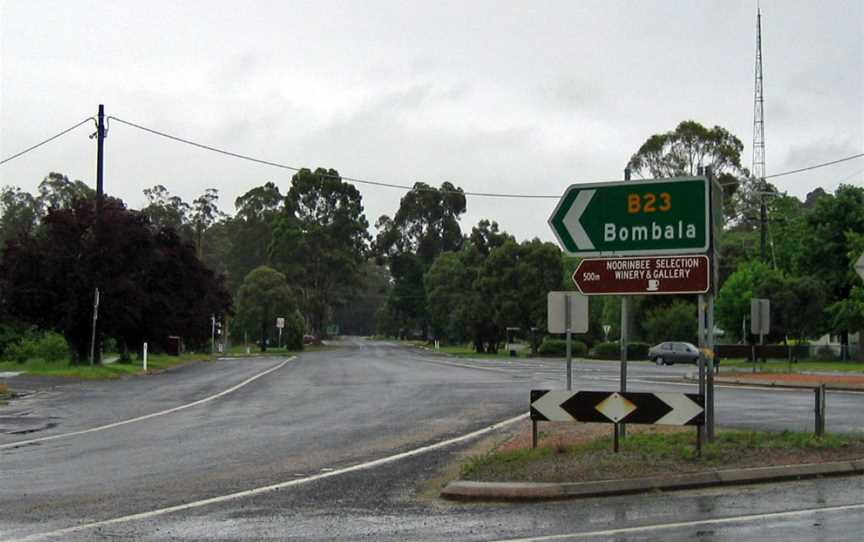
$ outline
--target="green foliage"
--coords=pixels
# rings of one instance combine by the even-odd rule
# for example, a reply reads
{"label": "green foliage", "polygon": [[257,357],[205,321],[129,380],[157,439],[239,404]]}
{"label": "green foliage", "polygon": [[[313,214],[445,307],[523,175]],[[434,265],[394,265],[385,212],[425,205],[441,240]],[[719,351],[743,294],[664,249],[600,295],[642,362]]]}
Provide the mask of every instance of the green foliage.
{"label": "green foliage", "polygon": [[759,260],[759,231],[744,231],[726,230],[720,233],[719,246],[720,251],[719,272],[719,288],[723,287],[730,276],[743,265],[755,260]]}
{"label": "green foliage", "polygon": [[[271,330],[275,329],[276,317],[285,317],[287,327],[289,316],[294,326],[294,316],[297,311],[296,299],[283,274],[268,266],[262,266],[253,270],[244,280],[238,292],[238,309],[235,321],[235,326],[247,334],[249,338],[259,343],[262,351],[266,350],[268,340],[271,335]],[[299,337],[302,344],[302,329]],[[292,334],[297,330],[291,330]]]}
{"label": "green foliage", "polygon": [[189,215],[192,208],[178,196],[172,196],[165,186],[160,184],[143,190],[144,195],[147,200],[147,205],[140,210],[146,215],[154,226],[158,228],[170,228],[176,231],[183,239],[191,241],[194,237],[191,226],[189,226]]}
{"label": "green foliage", "polygon": [[285,206],[275,219],[272,244],[270,250],[273,262],[300,294],[299,302],[314,334],[319,337],[323,335],[326,320],[333,308],[352,299],[360,282],[362,265],[365,261],[368,223],[363,212],[362,196],[354,185],[343,182],[336,170],[319,168],[314,172],[304,168],[292,177],[292,185],[285,200]]}
{"label": "green foliage", "polygon": [[468,339],[469,322],[471,318],[472,286],[476,276],[476,269],[467,268],[463,253],[451,252],[444,252],[435,260],[424,278],[429,314],[434,336],[443,338],[448,342],[458,344]]}
{"label": "green foliage", "polygon": [[3,354],[3,359],[20,363],[36,360],[52,363],[69,361],[71,354],[68,344],[62,335],[51,332],[21,337],[16,341],[9,344]]}
{"label": "green foliage", "polygon": [[285,317],[285,327],[282,332],[282,343],[285,348],[298,351],[303,349],[303,338],[305,333],[306,325],[305,320],[299,310],[296,310]]}
{"label": "green foliage", "polygon": [[650,136],[630,159],[628,165],[638,176],[658,178],[696,175],[701,167],[710,167],[724,189],[725,216],[735,223],[740,223],[746,215],[752,214],[752,195],[756,188],[746,181],[749,173],[741,164],[742,142],[730,132],[719,126],[707,128],[691,119],[681,122],[674,130]]}
{"label": "green foliage", "polygon": [[236,215],[224,223],[225,233],[227,241],[223,264],[226,269],[234,292],[238,289],[241,281],[255,268],[262,265],[271,265],[270,248],[273,241],[273,222],[283,207],[284,198],[275,183],[269,182],[261,186],[253,188],[235,200]]}
{"label": "green foliage", "polygon": [[504,338],[507,327],[518,327],[526,337],[532,328],[546,329],[546,298],[549,291],[561,289],[561,252],[556,246],[536,240],[519,244],[510,236],[498,230],[497,224],[481,220],[460,252],[444,252],[434,262],[425,276],[425,286],[431,323],[435,334],[452,342],[462,342],[469,338],[478,352],[495,353]]}
{"label": "green foliage", "polygon": [[649,344],[642,342],[630,342],[627,349],[628,355],[628,360],[644,360],[648,358],[648,353],[650,346]]}
{"label": "green foliage", "polygon": [[424,282],[429,315],[433,333],[451,343],[459,343],[470,339],[478,353],[495,352],[505,332],[494,319],[493,307],[480,288],[480,278],[486,270],[485,266],[491,253],[497,250],[506,242],[512,239],[508,234],[499,231],[497,223],[481,220],[459,252],[444,252],[435,260],[424,278]]}
{"label": "green foliage", "polygon": [[361,270],[360,283],[357,289],[356,296],[351,302],[337,306],[333,315],[333,321],[339,325],[341,334],[366,336],[376,334],[376,316],[379,310],[382,309],[389,295],[390,289],[390,276],[386,268],[370,259],[364,263]]}
{"label": "green foliage", "polygon": [[[615,342],[605,342],[596,344],[591,352],[591,357],[599,359],[619,359],[621,350],[619,343]],[[628,344],[628,360],[645,360],[648,356],[649,344],[640,342],[632,342]]]}
{"label": "green foliage", "polygon": [[[566,339],[558,339],[545,336],[537,351],[540,356],[557,357],[562,357],[566,355]],[[578,357],[585,356],[588,351],[587,345],[583,342],[578,340],[571,340],[571,356]]]}
{"label": "green foliage", "polygon": [[654,307],[647,315],[643,324],[646,334],[646,338],[651,344],[655,344],[666,341],[683,341],[696,343],[698,339],[698,325],[697,308],[695,303],[677,299],[671,305]]}
{"label": "green foliage", "polygon": [[40,212],[38,201],[30,194],[14,187],[3,187],[0,191],[0,246],[5,245],[8,240],[29,236],[37,225]]}
{"label": "green foliage", "polygon": [[518,327],[526,332],[533,327],[543,330],[547,328],[547,292],[560,290],[562,286],[561,272],[562,266],[561,253],[557,246],[550,243],[543,243],[536,239],[519,244],[509,239],[490,251],[482,266],[474,285],[481,295],[482,301],[491,311],[491,321],[497,328],[497,333],[503,333],[506,327]]}
{"label": "green foliage", "polygon": [[618,342],[602,342],[594,345],[594,347],[591,353],[592,357],[603,359],[617,359],[620,355],[621,348]]}
{"label": "green foliage", "polygon": [[144,340],[156,346],[163,346],[169,335],[180,335],[191,345],[203,343],[209,336],[210,314],[220,315],[230,311],[231,302],[222,280],[201,264],[190,247],[179,239],[173,230],[153,228],[145,215],[126,209],[122,201],[109,197],[104,200],[97,240],[95,218],[95,198],[73,200],[68,207],[50,207],[36,234],[5,245],[0,266],[0,290],[5,311],[12,317],[42,329],[51,329],[62,333],[79,360],[85,360],[89,351],[94,287],[98,283],[101,296],[98,340],[101,344],[107,337],[114,337],[134,351]]}
{"label": "green foliage", "polygon": [[848,298],[834,303],[828,307],[827,311],[830,319],[831,328],[836,331],[842,331],[851,332],[864,330],[864,287],[856,286],[852,288]]}
{"label": "green foliage", "polygon": [[[809,234],[809,229],[807,223],[807,210],[797,198],[785,195],[777,197],[768,198],[769,234],[769,255],[773,263],[782,271],[789,276],[803,276],[809,274],[801,268],[803,251]],[[753,239],[757,241],[755,248],[758,249],[758,233]],[[753,257],[759,256],[754,250]]]}
{"label": "green foliage", "polygon": [[853,253],[856,236],[864,234],[864,187],[841,185],[833,195],[827,195],[816,200],[814,207],[806,216],[807,231],[801,247],[798,268],[801,272],[817,277],[824,286],[826,293],[826,303],[831,304],[847,298],[852,288],[859,280],[853,269],[854,259],[861,255]]}
{"label": "green foliage", "polygon": [[8,347],[20,341],[25,335],[18,329],[12,325],[8,324],[0,323],[0,358],[3,358],[5,352]]}
{"label": "green foliage", "polygon": [[398,327],[406,331],[419,331],[425,336],[429,322],[424,276],[436,258],[443,252],[457,251],[461,248],[463,240],[458,220],[465,211],[466,203],[462,190],[446,181],[438,188],[419,182],[414,184],[414,189],[401,198],[399,208],[393,218],[383,214],[375,224],[378,232],[372,248],[379,261],[387,265],[393,281],[388,303],[389,315],[399,323]]}
{"label": "green foliage", "polygon": [[778,271],[761,262],[753,261],[742,265],[736,272],[732,274],[720,290],[715,306],[715,313],[717,324],[730,336],[740,340],[743,338],[741,332],[742,322],[746,317],[749,321],[751,299],[767,292],[763,287],[770,279],[774,285],[782,278],[782,274]]}

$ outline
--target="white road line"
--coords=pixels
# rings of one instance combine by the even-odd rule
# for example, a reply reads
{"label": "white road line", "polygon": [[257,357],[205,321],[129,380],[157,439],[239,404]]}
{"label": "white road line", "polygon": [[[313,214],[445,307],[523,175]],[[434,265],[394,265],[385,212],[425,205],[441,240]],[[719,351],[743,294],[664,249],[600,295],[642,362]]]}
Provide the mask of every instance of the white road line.
{"label": "white road line", "polygon": [[520,415],[464,435],[383,458],[298,479],[291,480],[225,495],[125,516],[70,527],[48,532],[34,534],[18,539],[19,542],[30,542],[63,536],[87,530],[131,521],[148,519],[154,517],[186,510],[258,495],[308,483],[327,478],[376,467],[445,447],[481,436],[527,418],[529,413]]}
{"label": "white road line", "polygon": [[76,436],[110,429],[187,409],[219,398],[235,391],[243,387],[257,379],[277,370],[296,358],[296,356],[292,356],[278,365],[252,376],[244,381],[221,392],[193,402],[157,412],[121,421],[77,431],[76,431],[9,443],[0,445],[0,450],[13,448],[31,444]]}
{"label": "white road line", "polygon": [[668,523],[593,531],[525,538],[499,540],[495,542],[540,542],[606,536],[613,536],[625,534],[649,532],[685,527],[715,525],[750,522],[771,519],[778,519],[829,512],[841,512],[864,509],[864,503],[822,507],[779,512],[745,515],[729,517]]}

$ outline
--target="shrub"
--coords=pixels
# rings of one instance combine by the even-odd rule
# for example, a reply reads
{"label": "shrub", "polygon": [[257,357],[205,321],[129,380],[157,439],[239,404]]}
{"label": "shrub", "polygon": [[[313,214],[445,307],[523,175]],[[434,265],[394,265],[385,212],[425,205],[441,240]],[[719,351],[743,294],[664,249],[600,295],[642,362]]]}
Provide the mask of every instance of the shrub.
{"label": "shrub", "polygon": [[[592,352],[592,357],[600,359],[618,359],[620,356],[620,345],[616,342],[605,342],[596,344]],[[632,342],[628,344],[628,360],[642,360],[647,359],[649,347],[648,343],[636,342]]]}
{"label": "shrub", "polygon": [[674,300],[671,305],[657,307],[649,311],[643,322],[643,327],[646,334],[645,338],[655,344],[666,341],[688,341],[695,344],[698,338],[698,329],[697,306],[690,301]]}
{"label": "shrub", "polygon": [[601,359],[617,359],[620,355],[620,348],[618,342],[602,342],[596,344],[592,352],[593,357]]}
{"label": "shrub", "polygon": [[837,360],[839,356],[830,345],[823,345],[818,348],[816,355],[818,360],[825,361]]}
{"label": "shrub", "polygon": [[628,359],[633,360],[646,360],[648,357],[648,353],[650,346],[649,344],[642,342],[632,342],[628,344]]}
{"label": "shrub", "polygon": [[8,325],[0,324],[0,358],[4,357],[3,355],[7,348],[21,340],[22,334],[12,327]]}
{"label": "shrub", "polygon": [[19,342],[11,344],[7,348],[5,358],[21,363],[37,359],[49,362],[59,362],[68,361],[70,357],[70,350],[66,341],[62,335],[52,332],[48,332],[43,335],[34,337],[28,337],[22,338]]}
{"label": "shrub", "polygon": [[283,335],[282,339],[284,346],[290,350],[303,350],[303,339],[305,332],[305,320],[299,310],[295,310],[292,314],[285,318],[285,327],[282,331]]}
{"label": "shrub", "polygon": [[[560,357],[566,355],[566,340],[545,337],[540,345],[538,349],[538,356]],[[577,340],[571,340],[571,354],[574,356],[584,356],[587,352],[587,347],[584,342]]]}

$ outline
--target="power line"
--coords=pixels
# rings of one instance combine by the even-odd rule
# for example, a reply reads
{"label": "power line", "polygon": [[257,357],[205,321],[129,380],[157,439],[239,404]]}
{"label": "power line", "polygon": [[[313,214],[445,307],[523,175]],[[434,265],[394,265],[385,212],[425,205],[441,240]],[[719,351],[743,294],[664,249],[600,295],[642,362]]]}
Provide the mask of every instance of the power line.
{"label": "power line", "polygon": [[[444,190],[431,187],[424,189],[402,184],[377,181],[340,175],[316,174],[322,177],[339,179],[355,183],[411,191],[423,190],[436,191],[443,193],[461,194],[466,196],[500,198],[543,199],[560,199],[561,195],[526,194],[508,193],[473,192],[458,190]],[[297,172],[301,171],[302,168],[259,158],[200,143],[148,127],[110,115],[109,119],[155,135],[202,149],[251,162]],[[859,158],[864,157],[864,153],[862,153],[832,161],[766,176],[765,179],[774,178],[816,169]],[[726,186],[741,183],[737,182],[722,183]]]}
{"label": "power line", "polygon": [[[210,151],[248,161],[292,171],[299,172],[301,168],[267,160],[261,159],[208,145],[197,142],[150,128],[112,116],[108,118],[117,122],[172,140]],[[447,190],[430,187],[426,190],[444,193],[462,194],[466,196],[485,197],[512,198],[550,199],[560,199],[561,195],[512,194],[502,193],[468,192],[460,190]],[[399,189],[409,191],[424,190],[407,185],[368,180],[339,175],[317,174],[322,177],[335,178],[360,184]]]}
{"label": "power line", "polygon": [[94,117],[88,117],[80,122],[69,128],[68,128],[53,136],[22,151],[0,161],[0,165],[4,164],[27,153],[36,149],[60,137],[73,130],[90,121],[95,121]]}
{"label": "power line", "polygon": [[774,178],[788,175],[812,170],[832,165],[859,158],[864,157],[864,153],[860,153],[858,154],[835,160],[806,167],[766,176],[765,179]]}

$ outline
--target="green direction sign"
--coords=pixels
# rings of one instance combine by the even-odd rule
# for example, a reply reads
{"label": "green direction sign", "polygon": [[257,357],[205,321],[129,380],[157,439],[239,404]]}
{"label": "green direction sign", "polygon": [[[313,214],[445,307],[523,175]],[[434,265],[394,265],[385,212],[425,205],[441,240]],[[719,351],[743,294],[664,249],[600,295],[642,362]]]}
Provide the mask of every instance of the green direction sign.
{"label": "green direction sign", "polygon": [[571,255],[595,256],[651,255],[706,252],[710,237],[708,180],[703,177],[676,178],[570,185],[548,221],[563,250]]}

